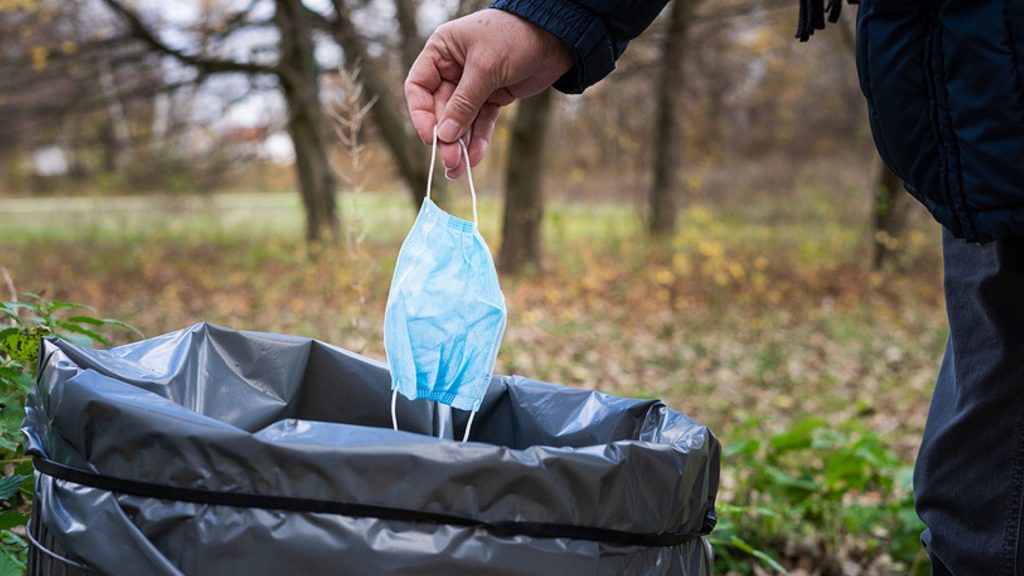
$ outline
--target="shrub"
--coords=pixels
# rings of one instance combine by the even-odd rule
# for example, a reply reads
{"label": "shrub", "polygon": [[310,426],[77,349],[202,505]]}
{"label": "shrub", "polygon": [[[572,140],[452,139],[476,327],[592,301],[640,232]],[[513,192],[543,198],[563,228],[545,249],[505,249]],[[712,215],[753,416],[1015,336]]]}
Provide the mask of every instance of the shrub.
{"label": "shrub", "polygon": [[716,549],[716,573],[754,574],[754,564],[785,573],[784,566],[813,567],[815,573],[844,574],[843,565],[849,561],[878,573],[928,575],[928,561],[917,539],[923,527],[914,510],[911,488],[912,468],[902,461],[882,437],[857,420],[831,424],[820,418],[809,418],[783,431],[765,434],[763,422],[749,419],[738,431],[738,438],[723,449],[723,466],[727,472],[727,491],[734,501],[720,506],[721,519],[711,539]]}
{"label": "shrub", "polygon": [[96,344],[109,345],[109,341],[96,330],[112,326],[138,331],[119,320],[97,318],[89,315],[95,312],[87,306],[58,301],[51,301],[34,294],[27,294],[27,301],[0,301],[0,321],[5,321],[9,326],[0,330],[0,464],[2,475],[0,482],[0,576],[25,574],[26,566],[27,542],[24,537],[24,530],[31,504],[33,481],[31,460],[25,456],[20,429],[24,416],[25,399],[34,386],[41,337],[56,336],[90,346]]}

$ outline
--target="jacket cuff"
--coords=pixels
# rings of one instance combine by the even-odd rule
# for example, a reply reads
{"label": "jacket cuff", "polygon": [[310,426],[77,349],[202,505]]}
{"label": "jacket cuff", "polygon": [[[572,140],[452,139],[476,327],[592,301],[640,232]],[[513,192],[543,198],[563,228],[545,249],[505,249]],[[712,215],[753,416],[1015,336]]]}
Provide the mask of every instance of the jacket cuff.
{"label": "jacket cuff", "polygon": [[606,76],[614,69],[617,52],[604,22],[598,15],[571,0],[495,0],[490,7],[519,16],[551,33],[570,49],[574,59],[574,66],[553,85],[555,89],[568,94],[577,94]]}

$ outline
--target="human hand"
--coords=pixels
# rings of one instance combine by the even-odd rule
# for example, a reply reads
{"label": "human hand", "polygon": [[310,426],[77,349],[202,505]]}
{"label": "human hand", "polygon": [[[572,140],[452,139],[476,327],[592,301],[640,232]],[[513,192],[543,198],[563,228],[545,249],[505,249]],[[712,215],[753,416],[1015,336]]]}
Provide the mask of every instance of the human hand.
{"label": "human hand", "polygon": [[573,58],[568,48],[550,33],[520,17],[499,10],[487,9],[444,24],[436,29],[415,61],[405,81],[405,94],[411,118],[418,135],[425,144],[431,144],[434,129],[437,125],[441,157],[449,179],[459,178],[466,171],[457,141],[461,138],[467,143],[470,164],[474,166],[481,161],[494,128],[500,108],[516,100],[539,93],[550,86],[573,66]]}

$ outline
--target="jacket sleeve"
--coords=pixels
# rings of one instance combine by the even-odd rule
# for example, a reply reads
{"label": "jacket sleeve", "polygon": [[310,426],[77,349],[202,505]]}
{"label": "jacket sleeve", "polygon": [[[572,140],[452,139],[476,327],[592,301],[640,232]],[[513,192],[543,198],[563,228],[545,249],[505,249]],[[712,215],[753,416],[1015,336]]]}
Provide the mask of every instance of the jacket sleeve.
{"label": "jacket sleeve", "polygon": [[490,6],[516,15],[541,27],[561,40],[572,51],[575,66],[553,85],[557,90],[576,95],[606,76],[615,68],[615,63],[624,51],[629,41],[635,38],[654,21],[668,0],[495,0]]}

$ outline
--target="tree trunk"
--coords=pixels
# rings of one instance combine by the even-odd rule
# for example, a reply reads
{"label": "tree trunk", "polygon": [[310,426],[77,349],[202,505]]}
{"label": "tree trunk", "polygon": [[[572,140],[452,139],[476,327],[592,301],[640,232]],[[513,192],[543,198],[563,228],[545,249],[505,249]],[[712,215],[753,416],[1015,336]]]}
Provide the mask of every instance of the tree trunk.
{"label": "tree trunk", "polygon": [[419,33],[417,22],[417,16],[419,9],[419,0],[395,0],[396,15],[401,43],[400,47],[403,69],[403,77],[408,72],[424,45],[424,40]]}
{"label": "tree trunk", "polygon": [[506,173],[502,245],[499,257],[500,267],[503,273],[516,274],[530,270],[541,271],[541,225],[543,212],[542,189],[545,136],[550,114],[552,99],[551,89],[520,102],[512,130]]}
{"label": "tree trunk", "polygon": [[151,150],[155,151],[165,146],[165,142],[170,123],[171,98],[167,93],[161,92],[153,96],[153,115],[150,128],[149,141],[149,146]]}
{"label": "tree trunk", "polygon": [[288,112],[288,129],[294,145],[296,170],[306,213],[306,240],[315,241],[326,237],[333,239],[339,236],[339,222],[335,195],[336,182],[328,160],[324,115],[319,95],[319,70],[315,58],[311,27],[301,0],[278,0],[275,21],[281,35],[280,78]]}
{"label": "tree trunk", "polygon": [[[365,41],[352,24],[349,7],[344,0],[333,0],[336,16],[331,33],[346,55],[346,64],[360,63],[360,77],[364,85],[366,98],[377,97],[377,102],[370,110],[370,114],[381,135],[410,194],[415,207],[419,207],[425,195],[427,179],[427,155],[420,140],[410,129],[403,103],[395,95],[395,90],[386,79],[383,71],[369,55]],[[438,200],[443,199],[444,179],[434,181]]]}
{"label": "tree trunk", "polygon": [[[905,224],[908,198],[902,191],[902,183],[898,175],[891,171],[883,161],[879,161],[879,168],[872,200],[871,227],[871,265],[874,270],[881,270],[890,262],[898,252],[898,241]],[[851,56],[855,54],[855,35],[851,25],[839,24],[840,38],[847,51]]]}
{"label": "tree trunk", "polygon": [[881,164],[873,197],[872,232],[872,268],[880,271],[898,252],[898,239],[905,224],[907,200],[901,189],[902,185],[900,178],[883,163]]}
{"label": "tree trunk", "polygon": [[690,17],[695,0],[676,0],[672,7],[662,49],[660,77],[655,116],[653,181],[649,197],[648,229],[652,236],[672,235],[675,231],[678,208],[677,197],[681,189],[678,167],[683,155],[684,149],[681,126],[681,93],[684,87],[684,60]]}
{"label": "tree trunk", "polygon": [[68,142],[64,152],[70,157],[68,171],[68,176],[75,180],[82,181],[89,177],[89,171],[86,164],[83,159],[84,139],[82,133],[82,118],[78,116],[74,116],[70,118],[66,128]]}
{"label": "tree trunk", "polygon": [[119,147],[113,130],[113,125],[109,122],[103,122],[98,132],[97,138],[101,148],[102,173],[109,174],[116,172],[118,168]]}
{"label": "tree trunk", "polygon": [[131,131],[124,108],[118,95],[114,77],[108,62],[102,60],[99,66],[99,83],[101,87],[112,130],[111,135],[117,151],[112,157],[112,165],[116,171],[132,159],[132,142]]}

